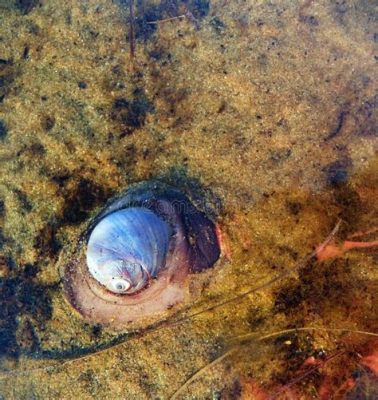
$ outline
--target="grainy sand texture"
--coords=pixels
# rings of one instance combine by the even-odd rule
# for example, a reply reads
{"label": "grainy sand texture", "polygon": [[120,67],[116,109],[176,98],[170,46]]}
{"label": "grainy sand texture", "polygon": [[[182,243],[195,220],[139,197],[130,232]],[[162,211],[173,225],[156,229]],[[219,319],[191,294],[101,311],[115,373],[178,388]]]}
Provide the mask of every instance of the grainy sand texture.
{"label": "grainy sand texture", "polygon": [[[172,399],[341,399],[359,392],[373,396],[377,379],[377,327],[377,251],[375,247],[349,250],[337,257],[300,262],[325,240],[340,219],[341,224],[331,244],[342,247],[344,240],[370,242],[377,241],[378,213],[377,100],[377,12],[374,0],[319,1],[199,0],[133,1],[134,20],[130,23],[129,0],[0,0],[0,399]],[[72,257],[82,231],[110,198],[137,182],[154,178],[173,185],[187,193],[197,193],[211,209],[222,233],[223,257],[212,270],[188,277],[188,291],[196,294],[196,301],[171,310],[162,329],[155,330],[145,326],[120,332],[86,322],[63,296],[60,268]],[[291,269],[293,273],[268,286],[228,302],[233,297],[250,291]],[[295,332],[293,328],[318,328]],[[134,36],[135,50],[129,49]]]}

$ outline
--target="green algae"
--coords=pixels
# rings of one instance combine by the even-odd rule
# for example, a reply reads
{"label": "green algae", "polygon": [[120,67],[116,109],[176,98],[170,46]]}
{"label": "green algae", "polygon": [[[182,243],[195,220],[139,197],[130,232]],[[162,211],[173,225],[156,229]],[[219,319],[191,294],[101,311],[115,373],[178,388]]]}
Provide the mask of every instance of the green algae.
{"label": "green algae", "polygon": [[[228,351],[228,339],[251,332],[262,335],[288,328],[310,326],[377,331],[376,297],[377,290],[376,253],[373,249],[347,253],[344,258],[304,265],[292,277],[266,289],[174,324],[175,319],[204,310],[246,291],[295,266],[325,239],[340,217],[343,221],[337,239],[342,240],[357,231],[377,227],[377,160],[374,82],[375,76],[373,2],[304,2],[303,7],[288,1],[212,1],[207,11],[205,1],[187,3],[197,23],[185,18],[154,24],[147,23],[184,14],[183,2],[137,2],[136,19],[138,30],[135,58],[130,60],[126,2],[90,1],[69,3],[50,1],[24,11],[11,8],[18,2],[0,2],[0,60],[0,118],[7,131],[0,143],[1,178],[0,253],[1,304],[0,333],[10,340],[0,358],[0,397],[7,399],[36,398],[106,398],[167,399],[199,370]],[[173,310],[164,328],[121,334],[85,323],[63,297],[58,265],[68,259],[85,224],[111,196],[139,180],[160,177],[169,183],[208,188],[200,194],[219,207],[218,219],[228,254],[214,270],[189,278],[190,290],[200,294],[200,300],[185,310]],[[253,341],[199,377],[186,388],[183,398],[251,398],[253,381],[273,391],[276,383],[289,382],[305,360],[322,349],[329,353],[337,346],[346,346],[345,335],[333,332],[315,332],[263,342]],[[300,388],[303,396],[316,396],[323,377],[306,379]],[[357,359],[345,357],[345,378],[356,369]],[[352,344],[369,340],[365,336],[353,335]]]}

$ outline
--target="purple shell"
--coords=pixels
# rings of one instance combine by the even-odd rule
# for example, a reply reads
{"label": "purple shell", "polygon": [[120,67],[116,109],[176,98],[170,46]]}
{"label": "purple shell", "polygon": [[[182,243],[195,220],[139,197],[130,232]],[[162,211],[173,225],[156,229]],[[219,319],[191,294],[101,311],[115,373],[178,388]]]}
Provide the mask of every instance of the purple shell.
{"label": "purple shell", "polygon": [[155,278],[160,270],[165,267],[165,260],[172,231],[169,225],[149,209],[140,207],[131,207],[114,212],[102,219],[91,232],[87,247],[87,264],[89,271],[95,279],[109,290],[115,293],[124,294],[134,293],[141,289],[148,284],[150,278]]}

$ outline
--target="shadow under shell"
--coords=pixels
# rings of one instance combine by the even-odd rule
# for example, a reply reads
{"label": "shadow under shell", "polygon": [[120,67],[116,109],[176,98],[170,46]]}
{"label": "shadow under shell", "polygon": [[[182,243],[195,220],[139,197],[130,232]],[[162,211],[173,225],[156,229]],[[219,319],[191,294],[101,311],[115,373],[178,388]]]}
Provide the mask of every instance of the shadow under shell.
{"label": "shadow under shell", "polygon": [[[64,266],[62,271],[65,294],[67,298],[86,320],[119,329],[126,328],[141,322],[156,322],[164,316],[164,312],[176,304],[183,301],[187,293],[186,279],[188,274],[202,271],[213,266],[220,256],[220,251],[214,224],[205,214],[197,209],[184,194],[175,189],[160,182],[153,181],[140,183],[112,201],[96,216],[82,236],[72,259]],[[173,233],[170,239],[164,265],[155,278],[150,280],[148,286],[133,294],[118,294],[111,292],[91,276],[86,263],[86,250],[89,237],[95,226],[104,218],[110,214],[129,207],[143,207],[152,211],[171,226]]]}

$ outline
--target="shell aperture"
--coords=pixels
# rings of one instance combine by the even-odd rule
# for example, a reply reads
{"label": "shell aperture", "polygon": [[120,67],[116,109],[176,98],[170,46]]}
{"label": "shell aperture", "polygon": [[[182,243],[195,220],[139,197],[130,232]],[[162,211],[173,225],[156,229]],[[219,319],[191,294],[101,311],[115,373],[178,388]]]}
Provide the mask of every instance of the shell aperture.
{"label": "shell aperture", "polygon": [[87,247],[87,264],[89,271],[94,278],[112,292],[120,294],[130,294],[138,291],[148,284],[150,277],[155,278],[160,269],[164,267],[166,255],[172,230],[168,224],[147,208],[137,207],[131,207],[114,212],[102,219],[96,226],[90,235]]}

